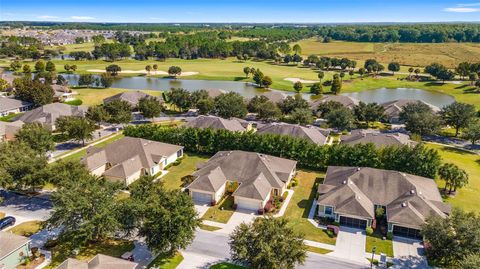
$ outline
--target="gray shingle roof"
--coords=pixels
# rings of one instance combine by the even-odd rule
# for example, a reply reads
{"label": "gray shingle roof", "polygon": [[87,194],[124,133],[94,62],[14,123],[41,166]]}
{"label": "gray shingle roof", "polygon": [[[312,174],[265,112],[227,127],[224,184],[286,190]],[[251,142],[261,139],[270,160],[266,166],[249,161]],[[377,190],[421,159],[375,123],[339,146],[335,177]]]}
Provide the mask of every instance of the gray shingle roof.
{"label": "gray shingle roof", "polygon": [[89,261],[83,261],[71,258],[69,258],[57,267],[57,269],[117,269],[132,269],[137,268],[138,264],[133,262],[101,254],[98,254]]}
{"label": "gray shingle roof", "polygon": [[14,135],[15,135],[17,131],[21,129],[24,123],[21,121],[8,122],[4,122],[0,121],[0,136],[9,135],[13,136]]}
{"label": "gray shingle roof", "polygon": [[[427,178],[394,171],[369,168],[345,167],[329,166],[323,185],[325,186],[320,185],[319,190],[320,195],[318,199],[319,204],[334,206],[336,212],[346,214],[367,218],[374,218],[374,213],[372,205],[382,205],[387,207],[387,221],[414,228],[418,228],[428,216],[433,215],[444,216],[449,213],[450,207],[442,202],[442,198],[434,180]],[[355,200],[355,204],[351,202]]]}
{"label": "gray shingle roof", "polygon": [[261,126],[257,131],[257,133],[262,134],[270,134],[285,135],[303,139],[316,144],[323,145],[327,142],[327,137],[318,129],[314,127],[305,127],[300,125],[283,123],[272,123]]}
{"label": "gray shingle roof", "polygon": [[214,98],[222,94],[226,94],[227,92],[227,91],[219,89],[209,89],[205,91],[209,92],[208,93],[208,96],[212,98]]}
{"label": "gray shingle roof", "polygon": [[[115,100],[120,100],[127,101],[132,107],[136,107],[141,99],[147,97],[151,97],[151,95],[145,93],[140,91],[126,91],[106,98],[103,100],[104,104],[111,102]],[[160,97],[155,97],[158,98]]]}
{"label": "gray shingle roof", "polygon": [[38,122],[41,123],[51,125],[55,124],[56,119],[62,116],[84,116],[87,110],[87,107],[81,106],[73,106],[61,103],[52,103],[37,108],[33,110],[29,111],[17,118],[17,120],[20,120],[26,123]]}
{"label": "gray shingle roof", "polygon": [[399,117],[401,112],[403,111],[403,107],[407,105],[407,104],[418,103],[423,103],[429,106],[435,112],[439,112],[440,110],[441,109],[433,105],[423,101],[414,99],[398,99],[400,100],[389,101],[391,102],[387,102],[380,104],[384,107],[386,117],[390,119],[394,119]]}
{"label": "gray shingle roof", "polygon": [[219,130],[217,129],[222,129],[232,131],[238,131],[242,132],[246,130],[238,120],[234,119],[225,119],[220,117],[214,116],[206,116],[202,115],[193,119],[189,121],[185,124],[186,127],[199,128],[203,129],[204,128],[209,128]]}
{"label": "gray shingle roof", "polygon": [[184,147],[175,145],[137,138],[129,137],[125,137],[113,142],[100,149],[95,147],[91,147],[87,149],[87,155],[82,158],[82,162],[86,165],[88,169],[93,170],[105,164],[109,163],[112,167],[104,173],[106,175],[123,178],[129,176],[143,168],[147,169],[153,167],[160,160],[162,156],[168,157],[182,149]]}
{"label": "gray shingle roof", "polygon": [[0,97],[0,112],[4,112],[6,111],[18,109],[22,107],[31,106],[32,104],[28,102],[17,99],[12,98],[8,97]]}
{"label": "gray shingle roof", "polygon": [[1,259],[5,257],[14,251],[23,246],[29,242],[30,242],[30,239],[26,237],[17,235],[9,232],[4,232],[0,231],[0,259]]}
{"label": "gray shingle roof", "polygon": [[311,109],[316,111],[317,110],[319,105],[327,102],[332,101],[340,103],[344,106],[348,108],[352,108],[359,104],[359,100],[356,99],[351,97],[340,95],[327,95],[322,98],[312,101],[310,104]]}
{"label": "gray shingle roof", "polygon": [[206,163],[200,166],[198,170],[192,175],[197,178],[186,188],[214,192],[227,181],[235,181],[241,184],[234,194],[236,196],[260,200],[264,200],[266,196],[274,188],[282,188],[288,180],[290,175],[295,168],[297,162],[291,160],[253,152],[239,151],[221,151],[216,154]]}
{"label": "gray shingle roof", "polygon": [[391,146],[414,145],[417,143],[409,139],[411,138],[407,134],[397,133],[382,133],[378,131],[368,130],[354,130],[348,135],[341,135],[341,143],[353,145],[354,144],[362,144],[373,143],[376,147]]}
{"label": "gray shingle roof", "polygon": [[268,92],[261,93],[261,95],[266,97],[271,101],[275,103],[279,103],[286,99],[287,95],[278,91],[266,91]]}

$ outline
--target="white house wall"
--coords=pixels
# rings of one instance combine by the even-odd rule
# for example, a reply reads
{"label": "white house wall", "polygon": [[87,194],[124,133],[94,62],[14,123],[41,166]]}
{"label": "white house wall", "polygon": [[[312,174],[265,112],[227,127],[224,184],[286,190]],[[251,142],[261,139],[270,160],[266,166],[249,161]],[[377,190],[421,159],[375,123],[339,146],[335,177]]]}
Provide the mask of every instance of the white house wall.
{"label": "white house wall", "polygon": [[103,165],[91,171],[92,174],[96,176],[101,176],[106,170],[106,164]]}

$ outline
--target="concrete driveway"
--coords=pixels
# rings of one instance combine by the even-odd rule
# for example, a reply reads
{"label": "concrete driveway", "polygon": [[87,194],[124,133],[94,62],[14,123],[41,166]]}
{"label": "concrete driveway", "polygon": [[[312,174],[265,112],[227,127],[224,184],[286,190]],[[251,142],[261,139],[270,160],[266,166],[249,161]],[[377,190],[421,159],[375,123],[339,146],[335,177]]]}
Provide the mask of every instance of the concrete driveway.
{"label": "concrete driveway", "polygon": [[220,232],[228,234],[232,233],[236,227],[242,223],[244,223],[248,224],[252,222],[256,218],[260,216],[256,214],[256,212],[245,210],[237,209],[232,215],[225,227],[220,230],[217,231]]}
{"label": "concrete driveway", "polygon": [[199,218],[201,218],[206,212],[208,210],[210,206],[206,205],[199,205],[195,204],[194,206]]}
{"label": "concrete driveway", "polygon": [[423,243],[418,240],[410,239],[399,237],[394,237],[393,241],[393,245],[394,257],[393,261],[396,265],[392,268],[415,268],[419,269],[424,268],[429,268],[426,259],[423,255],[424,255],[424,250]]}
{"label": "concrete driveway", "polygon": [[345,227],[341,227],[336,241],[335,250],[327,255],[333,256],[344,259],[349,260],[355,261],[361,263],[366,263],[365,253],[366,235],[364,230],[352,228]]}
{"label": "concrete driveway", "polygon": [[14,216],[17,220],[17,224],[22,222],[35,220],[39,220],[43,221],[48,219],[50,215],[51,210],[53,206],[50,200],[44,198],[30,197],[17,194],[4,190],[0,190],[0,197],[2,197],[4,201],[0,205],[0,212],[4,213],[8,216]]}

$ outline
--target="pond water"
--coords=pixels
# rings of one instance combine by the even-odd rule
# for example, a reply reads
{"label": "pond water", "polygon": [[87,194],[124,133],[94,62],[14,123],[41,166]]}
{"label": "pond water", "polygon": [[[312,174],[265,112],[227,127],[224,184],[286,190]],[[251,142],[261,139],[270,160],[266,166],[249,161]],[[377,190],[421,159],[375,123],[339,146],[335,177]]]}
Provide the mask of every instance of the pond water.
{"label": "pond water", "polygon": [[418,89],[410,88],[398,88],[394,89],[380,88],[382,89],[368,90],[359,92],[349,93],[344,93],[341,95],[352,97],[364,102],[369,103],[375,102],[380,103],[402,99],[413,99],[420,100],[441,108],[454,102],[455,101],[454,97],[446,94]]}

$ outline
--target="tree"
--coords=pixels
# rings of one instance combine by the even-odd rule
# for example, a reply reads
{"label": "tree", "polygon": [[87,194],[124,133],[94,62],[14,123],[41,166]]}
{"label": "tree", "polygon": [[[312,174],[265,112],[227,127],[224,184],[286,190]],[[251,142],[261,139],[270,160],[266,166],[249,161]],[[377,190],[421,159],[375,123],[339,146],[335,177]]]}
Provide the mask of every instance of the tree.
{"label": "tree", "polygon": [[463,103],[455,102],[446,106],[441,110],[441,114],[442,118],[446,124],[453,126],[455,129],[455,137],[457,137],[461,128],[465,128],[472,119],[476,117],[476,111],[475,106],[469,104]]}
{"label": "tree", "polygon": [[262,83],[263,77],[264,79],[264,74],[258,69],[254,70],[253,79],[258,86],[262,87],[263,84]]}
{"label": "tree", "polygon": [[303,85],[300,81],[296,81],[293,86],[294,90],[298,93],[303,89]]}
{"label": "tree", "polygon": [[106,41],[105,37],[102,35],[96,35],[91,37],[92,40],[96,46],[100,45]]}
{"label": "tree", "polygon": [[309,108],[309,103],[299,94],[295,94],[295,96],[288,96],[280,103],[278,105],[280,109],[284,115],[287,115],[293,112],[295,109],[300,108]]}
{"label": "tree", "polygon": [[207,98],[201,99],[198,101],[196,106],[198,110],[198,113],[202,115],[206,115],[210,113],[214,108],[214,102],[213,98],[209,97]]}
{"label": "tree", "polygon": [[40,154],[44,154],[49,151],[55,150],[55,144],[54,139],[50,131],[43,127],[41,123],[25,123],[22,127],[15,135],[17,141],[24,143]]}
{"label": "tree", "polygon": [[155,73],[155,75],[158,69],[158,65],[157,64],[153,64],[153,66],[152,66]]}
{"label": "tree", "polygon": [[370,122],[374,122],[379,121],[383,118],[384,114],[384,108],[376,103],[371,103],[365,104],[364,102],[360,102],[357,106],[354,107],[354,114],[357,120],[360,121],[364,121],[366,124],[368,129]]}
{"label": "tree", "polygon": [[343,81],[343,79],[345,76],[345,72],[340,72],[339,77],[340,77],[340,81]]}
{"label": "tree", "polygon": [[59,238],[63,241],[74,242],[74,244],[82,246],[89,242],[97,242],[113,235],[117,230],[119,226],[115,210],[117,202],[115,196],[119,186],[109,182],[103,178],[97,178],[91,175],[86,175],[82,174],[77,177],[66,180],[57,190],[52,196],[53,209],[50,217],[46,223],[46,228],[50,230],[61,228]]}
{"label": "tree", "polygon": [[364,76],[366,72],[365,68],[359,68],[358,72],[360,75],[362,79],[363,77]]}
{"label": "tree", "polygon": [[115,64],[113,64],[106,67],[106,72],[110,74],[110,75],[115,77],[116,76],[117,76],[120,71],[121,73],[121,67]]}
{"label": "tree", "polygon": [[477,91],[480,90],[480,80],[477,80],[475,84],[475,85],[477,89]]}
{"label": "tree", "polygon": [[19,70],[22,66],[20,62],[17,60],[15,60],[11,62],[10,65],[10,69],[15,72]]}
{"label": "tree", "polygon": [[432,63],[432,64],[425,67],[425,72],[440,80],[442,80],[444,83],[446,80],[450,80],[454,78],[454,73],[446,68],[446,67],[440,64],[436,63]]}
{"label": "tree", "polygon": [[138,109],[142,114],[144,117],[153,119],[154,118],[160,116],[160,115],[162,111],[162,105],[159,99],[155,97],[151,96],[146,97],[139,100]]}
{"label": "tree", "polygon": [[471,254],[467,256],[462,260],[460,262],[460,267],[463,269],[476,269],[480,268],[480,254],[476,253],[478,254]]}
{"label": "tree", "polygon": [[292,49],[294,52],[294,53],[298,55],[301,54],[302,50],[301,46],[299,44],[295,44],[292,48]]}
{"label": "tree", "polygon": [[9,85],[9,84],[5,79],[1,78],[0,79],[0,91],[4,91],[8,89]]}
{"label": "tree", "polygon": [[47,61],[46,65],[45,70],[49,72],[53,72],[56,71],[56,67],[54,63],[51,61]]}
{"label": "tree", "polygon": [[75,72],[77,68],[77,65],[73,64],[75,65],[71,65],[70,68],[73,72]]}
{"label": "tree", "polygon": [[223,118],[227,118],[227,119],[232,117],[243,118],[247,115],[248,111],[244,99],[240,94],[233,92],[228,93],[219,95],[220,96],[215,97],[214,102],[214,112],[219,116]]}
{"label": "tree", "polygon": [[478,140],[480,140],[480,120],[476,119],[471,121],[470,121],[465,129],[464,128],[463,134],[464,138],[470,140],[473,146],[474,145],[475,145]]}
{"label": "tree", "polygon": [[30,74],[32,72],[31,69],[30,65],[26,64],[23,66],[23,73],[28,74]]}
{"label": "tree", "polygon": [[113,77],[107,73],[102,73],[100,77],[100,83],[101,83],[103,87],[108,88],[112,86],[113,82]]}
{"label": "tree", "polygon": [[475,83],[475,80],[476,82],[479,78],[478,74],[474,72],[473,72],[469,74],[470,85],[472,85],[472,87]]}
{"label": "tree", "polygon": [[54,91],[50,85],[42,83],[38,80],[33,81],[27,77],[22,78],[18,78],[13,80],[13,85],[15,89],[15,94],[16,98],[32,103],[36,107],[51,103],[53,102]]}
{"label": "tree", "polygon": [[277,105],[271,101],[268,100],[264,103],[257,109],[258,113],[257,118],[266,121],[274,121],[278,119],[281,115],[281,112]]}
{"label": "tree", "polygon": [[332,82],[331,88],[331,92],[336,95],[339,93],[340,93],[342,87],[342,83],[338,77],[334,77],[333,81]]}
{"label": "tree", "polygon": [[261,107],[265,105],[269,100],[266,96],[260,95],[255,95],[254,97],[250,99],[249,103],[247,104],[247,108],[249,112],[253,113],[257,113],[260,111]]}
{"label": "tree", "polygon": [[108,122],[108,121],[110,118],[110,116],[107,111],[103,106],[104,105],[97,105],[93,106],[90,106],[87,111],[85,115],[86,118],[92,121],[97,123],[99,125],[103,122]]}
{"label": "tree", "polygon": [[271,78],[268,76],[264,76],[262,79],[261,85],[262,83],[263,87],[268,89],[271,84],[272,86],[272,82],[273,83]]}
{"label": "tree", "polygon": [[319,71],[317,77],[318,75],[318,78],[321,84],[323,77],[324,79],[324,75],[325,75],[323,71]]}
{"label": "tree", "polygon": [[313,120],[312,117],[312,113],[310,109],[306,108],[295,108],[290,114],[289,120],[294,123],[304,125],[311,124]]}
{"label": "tree", "polygon": [[125,124],[129,123],[132,119],[132,115],[131,112],[132,108],[128,102],[123,100],[114,100],[104,105],[104,107],[107,112],[110,116],[108,120],[109,123],[120,124]]}
{"label": "tree", "polygon": [[415,134],[424,135],[429,135],[434,133],[438,131],[442,123],[440,117],[434,114],[431,108],[427,104],[420,102],[414,102],[416,103],[411,103],[404,106],[403,110],[400,114],[400,121],[405,122],[407,130]]}
{"label": "tree", "polygon": [[408,69],[409,75],[410,78],[413,72],[414,72],[414,68],[413,67],[409,67]]}
{"label": "tree", "polygon": [[64,76],[60,75],[58,75],[56,79],[56,85],[68,85],[68,81],[66,80]]}
{"label": "tree", "polygon": [[314,83],[310,88],[310,93],[314,94],[315,95],[322,94],[323,92],[323,85],[322,87],[321,83]]}
{"label": "tree", "polygon": [[397,62],[390,62],[388,65],[388,70],[392,72],[392,75],[394,75],[396,71],[397,72],[400,71],[400,64]]}
{"label": "tree", "polygon": [[34,67],[36,72],[41,73],[39,72],[44,72],[46,67],[45,64],[45,62],[43,60],[39,60],[36,62]]}
{"label": "tree", "polygon": [[455,192],[457,188],[460,188],[468,184],[468,175],[464,170],[460,169],[457,165],[450,163],[444,163],[439,169],[438,173],[441,179],[445,180],[445,186],[444,191],[446,191],[448,187],[450,193]]}
{"label": "tree", "polygon": [[56,124],[57,130],[63,133],[67,138],[82,142],[82,146],[84,146],[87,139],[93,139],[93,132],[96,130],[94,122],[84,117],[76,116],[62,116],[56,119]]}
{"label": "tree", "polygon": [[456,72],[460,75],[462,79],[468,76],[469,76],[470,72],[470,63],[466,62],[462,62],[458,64],[458,65],[455,69]]}
{"label": "tree", "polygon": [[178,66],[170,66],[168,70],[168,74],[171,76],[175,77],[175,78],[179,75],[181,75],[182,71],[182,69]]}
{"label": "tree", "polygon": [[244,67],[243,70],[244,74],[245,72],[245,76],[247,79],[250,73],[250,67]]}
{"label": "tree", "polygon": [[285,218],[256,218],[252,224],[247,224],[243,223],[236,227],[230,237],[231,259],[236,262],[248,264],[249,268],[264,268],[279,269],[281,268],[292,269],[299,264],[303,264],[306,258],[306,246],[303,241],[304,236],[294,231],[292,227]]}
{"label": "tree", "polygon": [[152,69],[153,68],[149,65],[148,64],[145,68],[145,69],[147,72],[147,74],[150,74],[150,72]]}
{"label": "tree", "polygon": [[340,131],[347,130],[351,129],[353,126],[354,116],[351,110],[343,106],[339,107],[339,108],[329,111],[325,116],[326,119],[328,124],[331,128],[335,128]]}
{"label": "tree", "polygon": [[82,74],[79,76],[78,85],[81,86],[89,86],[93,84],[95,80],[92,74]]}
{"label": "tree", "polygon": [[168,94],[168,98],[170,103],[172,104],[181,111],[185,110],[189,108],[191,104],[190,92],[182,88],[172,88]]}

